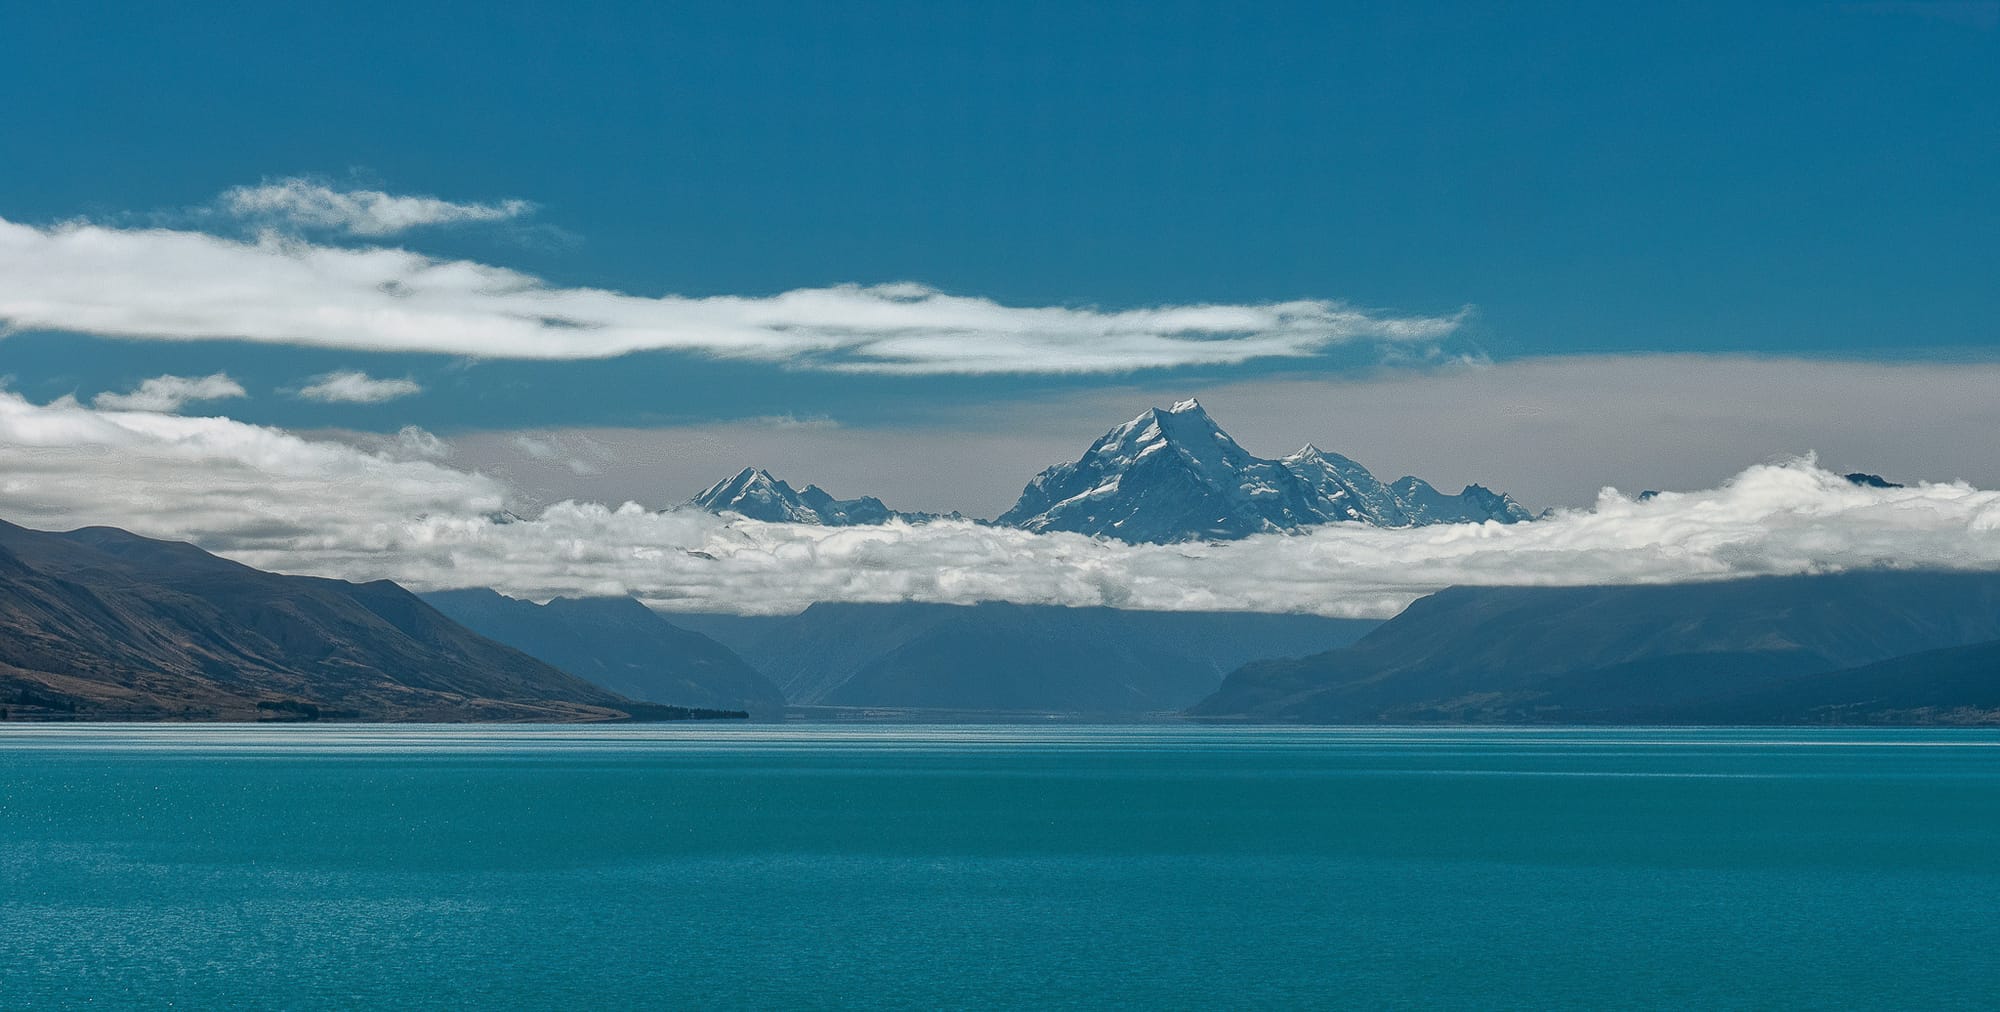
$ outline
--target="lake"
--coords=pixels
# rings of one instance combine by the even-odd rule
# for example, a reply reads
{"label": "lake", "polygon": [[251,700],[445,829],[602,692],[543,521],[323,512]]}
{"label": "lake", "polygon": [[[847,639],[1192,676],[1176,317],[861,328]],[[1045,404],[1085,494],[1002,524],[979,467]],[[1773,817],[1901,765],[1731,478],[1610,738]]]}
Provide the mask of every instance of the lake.
{"label": "lake", "polygon": [[696,725],[592,727],[0,725],[0,1007],[854,1007],[1673,1007],[1702,1006],[1990,1007],[2000,976],[2000,732],[1891,730],[1321,729],[1175,726]]}

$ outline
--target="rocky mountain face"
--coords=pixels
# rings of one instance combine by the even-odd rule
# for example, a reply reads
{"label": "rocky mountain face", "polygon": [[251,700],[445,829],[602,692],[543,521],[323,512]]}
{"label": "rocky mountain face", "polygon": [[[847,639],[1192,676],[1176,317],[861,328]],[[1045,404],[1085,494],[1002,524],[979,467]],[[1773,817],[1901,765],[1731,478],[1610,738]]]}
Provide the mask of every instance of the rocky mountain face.
{"label": "rocky mountain face", "polygon": [[1215,425],[1197,403],[1189,399],[1166,410],[1152,409],[1103,435],[1077,461],[1048,468],[1029,483],[1014,507],[997,519],[998,524],[1036,532],[1064,531],[1103,536],[1136,543],[1238,538],[1252,534],[1295,529],[1329,519],[1319,495],[1281,462],[1256,458]]}
{"label": "rocky mountain face", "polygon": [[730,478],[715,484],[689,501],[688,506],[718,514],[731,513],[755,520],[833,526],[880,524],[896,519],[919,522],[937,518],[935,514],[905,513],[891,510],[880,499],[870,496],[845,500],[836,499],[815,484],[798,491],[762,469],[746,468]]}
{"label": "rocky mountain face", "polygon": [[1028,484],[1017,504],[996,522],[1032,531],[1068,531],[1138,543],[1233,539],[1261,533],[1293,531],[1316,524],[1350,520],[1388,527],[1491,521],[1510,523],[1533,519],[1529,512],[1510,498],[1475,485],[1454,496],[1442,493],[1417,477],[1405,477],[1385,486],[1358,462],[1309,446],[1281,460],[1260,459],[1242,448],[1192,399],[1143,413],[1097,440],[1079,460],[1047,469]]}
{"label": "rocky mountain face", "polygon": [[1897,661],[1918,654],[2000,640],[2000,574],[1908,571],[1859,571],[1832,575],[1759,578],[1684,585],[1562,588],[1453,588],[1423,599],[1351,647],[1300,659],[1252,663],[1232,673],[1218,691],[1191,711],[1206,717],[1323,723],[1443,721],[1504,723],[1787,722],[1884,719],[1889,711],[1990,711],[2000,680],[1991,649]]}
{"label": "rocky mountain face", "polygon": [[424,594],[424,601],[471,630],[623,696],[649,702],[692,707],[749,711],[755,717],[778,718],[786,704],[782,692],[729,648],[704,635],[678,627],[632,598],[557,598],[544,605],[508,597],[484,588]]}
{"label": "rocky mountain face", "polygon": [[392,582],[357,583],[268,573],[213,556],[189,544],[152,540],[108,527],[42,533],[0,522],[0,707],[15,717],[41,715],[94,719],[256,720],[326,717],[397,721],[579,721],[667,715],[470,632]]}
{"label": "rocky mountain face", "polygon": [[[1387,527],[1494,521],[1509,524],[1534,519],[1527,510],[1509,497],[1475,484],[1450,495],[1413,476],[1385,484],[1354,460],[1310,446],[1279,460],[1260,458],[1243,449],[1192,399],[1164,409],[1152,409],[1100,437],[1078,461],[1047,468],[1027,485],[1016,504],[992,523],[1037,532],[1066,531],[1141,544],[1234,539],[1262,533],[1288,532],[1330,522],[1358,522]],[[687,506],[760,520],[837,526],[937,520],[937,514],[894,512],[873,496],[840,501],[812,484],[799,491],[759,469],[747,468],[690,500]]]}

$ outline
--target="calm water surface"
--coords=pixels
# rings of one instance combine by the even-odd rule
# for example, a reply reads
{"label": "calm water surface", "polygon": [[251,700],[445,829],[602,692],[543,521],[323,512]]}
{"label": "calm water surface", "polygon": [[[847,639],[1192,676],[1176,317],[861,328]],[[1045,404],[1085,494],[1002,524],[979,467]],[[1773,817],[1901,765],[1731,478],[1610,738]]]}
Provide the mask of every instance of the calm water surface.
{"label": "calm water surface", "polygon": [[2000,735],[1982,732],[1284,729],[1156,727],[16,727],[0,725],[0,1007],[114,1007],[1133,1007],[1992,1007],[2000,990]]}

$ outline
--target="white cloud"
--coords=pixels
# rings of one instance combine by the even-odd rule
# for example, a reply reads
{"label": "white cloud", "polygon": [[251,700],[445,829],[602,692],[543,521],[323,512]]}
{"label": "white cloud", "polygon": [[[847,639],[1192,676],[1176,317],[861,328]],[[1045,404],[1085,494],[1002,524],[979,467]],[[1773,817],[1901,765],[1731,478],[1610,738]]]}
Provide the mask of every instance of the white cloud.
{"label": "white cloud", "polygon": [[224,372],[201,377],[166,375],[145,379],[135,390],[124,393],[104,392],[94,397],[92,403],[100,409],[113,410],[173,413],[192,402],[247,397],[247,391]]}
{"label": "white cloud", "polygon": [[[456,445],[419,426],[407,425],[393,433],[362,432],[338,429],[309,431],[300,434],[302,438],[312,441],[336,440],[349,447],[395,460],[416,460],[439,461],[457,457],[460,453]],[[475,462],[464,465],[466,470],[482,470],[481,466]]]}
{"label": "white cloud", "polygon": [[289,178],[254,186],[235,187],[225,192],[219,202],[221,209],[234,216],[262,224],[282,224],[300,228],[329,229],[356,236],[381,237],[421,227],[505,221],[531,213],[535,205],[523,200],[507,200],[491,204],[453,202],[431,197],[396,195],[374,190],[338,190],[305,178]]}
{"label": "white cloud", "polygon": [[179,341],[225,339],[358,350],[544,360],[606,358],[647,350],[670,350],[836,371],[918,374],[975,373],[1113,373],[1159,367],[1236,364],[1259,358],[1312,356],[1340,343],[1422,344],[1443,339],[1459,328],[1462,316],[1397,318],[1324,300],[1248,305],[1180,305],[1111,311],[1090,308],[1010,306],[908,284],[801,289],[770,296],[646,297],[598,289],[554,287],[534,276],[476,262],[436,260],[404,249],[332,247],[268,234],[250,242],[173,229],[123,229],[82,222],[42,228],[0,220],[0,325],[128,338]]}
{"label": "white cloud", "polygon": [[375,379],[360,371],[339,371],[315,377],[311,383],[298,391],[299,397],[322,402],[372,404],[421,393],[424,387],[409,378]]}
{"label": "white cloud", "polygon": [[392,454],[403,458],[432,459],[443,459],[452,456],[456,450],[450,444],[434,434],[418,426],[404,426],[389,440],[387,448]]}
{"label": "white cloud", "polygon": [[1391,530],[1337,524],[1300,536],[1268,536],[1217,545],[1129,546],[1068,535],[1035,535],[959,522],[852,529],[726,521],[706,514],[563,502],[524,522],[497,524],[488,519],[510,505],[508,490],[494,477],[222,419],[90,410],[68,399],[41,406],[0,391],[0,518],[48,529],[102,523],[194,542],[261,568],[357,579],[391,578],[417,589],[488,585],[518,596],[630,593],[666,608],[788,612],[815,600],[1011,601],[1165,609],[1247,609],[1384,617],[1424,593],[1452,584],[1656,583],[1887,565],[2000,570],[2000,493],[1951,482],[1898,489],[1861,489],[1807,461],[1753,466],[1715,490],[1663,495],[1644,504],[1606,490],[1593,507],[1524,526],[1472,525]]}
{"label": "white cloud", "polygon": [[69,398],[38,406],[15,394],[0,392],[0,518],[48,528],[106,522],[149,534],[189,539],[213,548],[285,544],[308,554],[390,544],[388,530],[419,516],[476,516],[501,510],[507,493],[496,480],[421,460],[400,459],[228,419],[92,410]]}

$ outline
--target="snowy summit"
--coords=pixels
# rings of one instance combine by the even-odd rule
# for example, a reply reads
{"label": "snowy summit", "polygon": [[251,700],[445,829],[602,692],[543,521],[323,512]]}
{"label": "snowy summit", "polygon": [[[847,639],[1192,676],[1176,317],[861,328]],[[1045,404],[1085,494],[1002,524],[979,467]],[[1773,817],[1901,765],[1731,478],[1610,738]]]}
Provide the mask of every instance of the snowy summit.
{"label": "snowy summit", "polygon": [[718,482],[690,500],[688,506],[720,514],[731,513],[755,520],[833,526],[880,524],[899,518],[915,522],[935,518],[928,514],[905,514],[889,509],[880,499],[870,496],[840,501],[816,485],[810,484],[800,491],[762,469],[746,467],[731,478]]}
{"label": "snowy summit", "polygon": [[1508,497],[1476,485],[1449,496],[1414,476],[1385,485],[1358,462],[1308,446],[1281,460],[1259,458],[1240,447],[1193,398],[1145,412],[1097,440],[1078,461],[1048,468],[1028,484],[1016,505],[996,522],[1033,531],[1072,531],[1141,544],[1231,539],[1331,522],[1354,521],[1389,527],[1495,520],[1506,524],[1532,518],[1528,511]]}
{"label": "snowy summit", "polygon": [[[1075,532],[1139,544],[1234,539],[1260,533],[1285,532],[1331,522],[1357,522],[1386,527],[1493,521],[1508,523],[1532,519],[1528,511],[1509,497],[1474,484],[1450,495],[1413,476],[1383,484],[1357,461],[1309,445],[1278,461],[1256,457],[1221,429],[1195,399],[1144,412],[1096,440],[1079,460],[1046,469],[1028,484],[1017,503],[993,523],[1035,532]],[[874,496],[840,501],[813,484],[800,491],[760,469],[746,468],[689,500],[690,507],[757,520],[835,526],[881,524],[897,518],[914,523],[937,519],[935,514],[895,512]]]}

